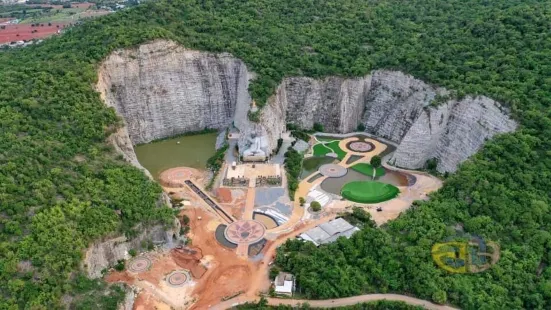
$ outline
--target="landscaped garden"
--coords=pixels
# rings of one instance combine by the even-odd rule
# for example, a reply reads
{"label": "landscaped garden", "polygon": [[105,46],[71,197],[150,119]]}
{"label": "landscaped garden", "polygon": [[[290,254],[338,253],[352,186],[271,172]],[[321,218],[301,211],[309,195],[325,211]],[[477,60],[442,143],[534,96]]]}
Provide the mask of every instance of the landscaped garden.
{"label": "landscaped garden", "polygon": [[339,140],[335,140],[327,143],[320,143],[316,144],[313,148],[314,156],[325,156],[326,154],[333,153],[337,154],[337,159],[341,160],[345,157],[347,153],[339,147]]}
{"label": "landscaped garden", "polygon": [[[368,163],[359,163],[349,167],[352,169],[367,176],[373,176],[373,171],[374,169],[372,165]],[[377,167],[375,170],[375,177],[380,177],[384,175],[385,175],[385,169],[382,167]]]}
{"label": "landscaped garden", "polygon": [[345,184],[341,191],[341,195],[346,199],[354,202],[361,203],[377,203],[389,200],[395,198],[399,193],[399,189],[393,185],[374,181],[355,181]]}

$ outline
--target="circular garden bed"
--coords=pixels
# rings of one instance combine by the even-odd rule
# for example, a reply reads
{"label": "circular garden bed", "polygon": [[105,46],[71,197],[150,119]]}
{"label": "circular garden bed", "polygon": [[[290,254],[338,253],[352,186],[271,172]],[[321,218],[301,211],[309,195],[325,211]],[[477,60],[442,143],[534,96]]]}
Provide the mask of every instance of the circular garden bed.
{"label": "circular garden bed", "polygon": [[398,188],[390,184],[383,183],[374,181],[354,181],[344,185],[341,191],[341,195],[346,199],[354,202],[361,203],[377,203],[386,201],[397,197],[400,192]]}
{"label": "circular garden bed", "polygon": [[366,141],[351,141],[346,144],[346,148],[351,151],[361,153],[365,153],[373,151],[375,149],[375,145],[373,143]]}

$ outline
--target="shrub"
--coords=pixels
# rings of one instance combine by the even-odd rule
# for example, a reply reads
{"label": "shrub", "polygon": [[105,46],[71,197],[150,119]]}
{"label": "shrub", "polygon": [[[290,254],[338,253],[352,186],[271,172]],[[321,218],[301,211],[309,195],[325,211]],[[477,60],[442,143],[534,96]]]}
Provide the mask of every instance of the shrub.
{"label": "shrub", "polygon": [[275,279],[279,273],[280,271],[279,267],[275,266],[271,268],[269,272],[269,277],[271,280],[275,280]]}
{"label": "shrub", "polygon": [[313,128],[314,131],[319,132],[323,132],[324,130],[324,128],[322,124],[318,123],[314,123]]}
{"label": "shrub", "polygon": [[117,264],[114,266],[115,270],[119,271],[123,271],[125,268],[125,261],[123,260],[119,260]]}
{"label": "shrub", "polygon": [[429,172],[434,173],[438,172],[437,171],[436,169],[438,164],[438,159],[436,158],[432,158],[428,160],[427,160],[426,164],[426,168]]}
{"label": "shrub", "polygon": [[258,123],[260,120],[260,110],[259,110],[255,112],[248,111],[248,118],[251,122]]}
{"label": "shrub", "polygon": [[310,137],[308,133],[302,130],[294,130],[292,131],[291,132],[291,136],[296,138],[298,140],[309,141]]}
{"label": "shrub", "polygon": [[190,218],[187,215],[183,215],[182,218],[182,223],[187,226],[187,224],[188,226],[190,222]]}
{"label": "shrub", "polygon": [[312,210],[312,211],[317,212],[321,210],[321,205],[320,203],[316,201],[312,201],[310,204],[310,206]]}
{"label": "shrub", "polygon": [[375,155],[375,156],[372,157],[370,161],[371,166],[376,169],[377,168],[381,166],[381,161],[382,161],[380,156]]}
{"label": "shrub", "polygon": [[190,231],[190,227],[188,226],[183,226],[185,227],[181,227],[180,231],[180,235],[184,236]]}
{"label": "shrub", "polygon": [[286,124],[286,128],[288,131],[292,131],[297,130],[299,129],[297,125],[292,123],[288,123]]}
{"label": "shrub", "polygon": [[446,292],[442,290],[439,290],[432,294],[432,300],[436,303],[441,304],[445,304],[447,301],[447,296]]}

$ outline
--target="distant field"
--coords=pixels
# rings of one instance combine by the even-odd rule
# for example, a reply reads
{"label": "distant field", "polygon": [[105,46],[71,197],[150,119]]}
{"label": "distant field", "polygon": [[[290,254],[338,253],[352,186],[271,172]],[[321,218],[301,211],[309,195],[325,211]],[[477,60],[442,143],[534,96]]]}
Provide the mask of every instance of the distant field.
{"label": "distant field", "polygon": [[[44,26],[32,27],[31,24],[24,24],[6,25],[4,29],[0,29],[0,44],[7,43],[15,41],[24,41],[34,39],[46,38],[47,37],[57,33],[60,30],[67,26],[67,24],[61,23],[53,23],[49,27],[46,23]],[[34,29],[37,31],[33,33]]]}
{"label": "distant field", "polygon": [[111,11],[103,10],[96,10],[91,8],[95,5],[92,3],[72,3],[70,8],[65,8],[61,5],[39,4],[30,4],[5,6],[0,8],[0,18],[4,19],[5,18],[19,19],[21,24],[44,23],[54,22],[57,23],[74,23],[81,19],[109,14]]}

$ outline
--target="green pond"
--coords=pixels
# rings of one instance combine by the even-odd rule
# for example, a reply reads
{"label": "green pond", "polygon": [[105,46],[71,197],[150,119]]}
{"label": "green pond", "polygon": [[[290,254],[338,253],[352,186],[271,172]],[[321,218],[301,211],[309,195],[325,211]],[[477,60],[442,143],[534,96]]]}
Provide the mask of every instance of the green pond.
{"label": "green pond", "polygon": [[134,148],[139,162],[144,167],[152,174],[154,178],[158,178],[159,174],[166,169],[183,166],[201,169],[205,169],[207,160],[215,153],[215,145],[217,133],[202,134],[178,137],[135,146]]}

